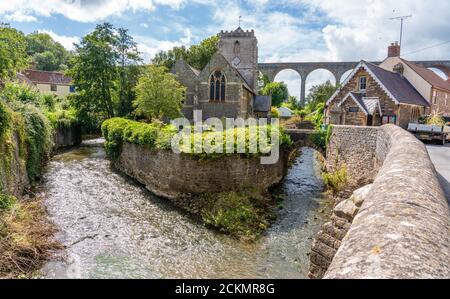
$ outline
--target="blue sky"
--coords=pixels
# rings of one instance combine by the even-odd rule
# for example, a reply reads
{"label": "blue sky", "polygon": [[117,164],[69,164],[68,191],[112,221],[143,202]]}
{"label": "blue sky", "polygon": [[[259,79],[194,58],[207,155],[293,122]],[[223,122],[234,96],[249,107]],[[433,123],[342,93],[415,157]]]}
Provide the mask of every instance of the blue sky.
{"label": "blue sky", "polygon": [[[387,44],[399,39],[399,22],[388,20],[395,15],[413,14],[413,18],[406,21],[403,52],[407,53],[450,41],[450,0],[399,0],[395,1],[377,0],[281,0],[277,1],[265,0],[224,0],[220,1],[202,0],[12,0],[0,0],[0,19],[27,33],[37,30],[47,32],[69,49],[84,35],[92,30],[97,23],[108,21],[119,27],[127,28],[134,37],[147,62],[157,52],[181,45],[189,46],[222,30],[234,30],[238,25],[238,18],[242,15],[242,28],[247,29],[255,29],[259,42],[260,62],[331,61],[360,60],[382,60],[386,55]],[[408,59],[450,59],[450,42],[443,45],[404,56]],[[282,74],[276,79],[286,81],[292,94],[297,95],[299,91],[298,75],[288,71]],[[307,88],[332,77],[324,71],[319,71],[307,78]]]}

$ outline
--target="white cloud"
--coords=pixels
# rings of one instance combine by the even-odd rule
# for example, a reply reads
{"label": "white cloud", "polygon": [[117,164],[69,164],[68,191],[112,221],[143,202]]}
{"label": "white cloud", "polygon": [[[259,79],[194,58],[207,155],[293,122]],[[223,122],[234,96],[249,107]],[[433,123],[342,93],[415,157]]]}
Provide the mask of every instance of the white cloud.
{"label": "white cloud", "polygon": [[176,9],[180,8],[185,0],[92,0],[74,0],[68,1],[64,0],[15,0],[13,1],[0,1],[0,14],[9,15],[31,13],[37,16],[41,16],[48,17],[55,14],[61,14],[69,19],[82,22],[93,22],[105,19],[110,16],[119,16],[128,11],[136,12],[137,11],[153,11],[156,5],[164,5]]}
{"label": "white cloud", "polygon": [[25,14],[20,11],[15,11],[11,14],[9,14],[5,16],[5,19],[8,21],[21,22],[36,22],[37,20],[37,18],[31,15],[29,15]]}
{"label": "white cloud", "polygon": [[50,35],[55,41],[61,44],[65,48],[70,51],[75,49],[74,43],[78,43],[80,42],[80,38],[75,36],[71,37],[69,36],[59,35],[54,32],[50,30],[41,29],[43,30],[38,30],[38,32],[42,33],[46,33]]}
{"label": "white cloud", "polygon": [[149,25],[146,23],[141,23],[140,26],[144,28],[149,28]]}

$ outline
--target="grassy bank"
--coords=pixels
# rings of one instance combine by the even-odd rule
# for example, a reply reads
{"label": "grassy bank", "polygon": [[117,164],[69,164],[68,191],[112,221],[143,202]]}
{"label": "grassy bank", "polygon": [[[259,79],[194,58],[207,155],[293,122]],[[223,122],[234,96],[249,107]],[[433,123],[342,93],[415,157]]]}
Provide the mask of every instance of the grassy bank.
{"label": "grassy bank", "polygon": [[39,201],[27,202],[17,200],[15,197],[0,192],[0,277],[5,278],[31,278],[39,268],[40,269],[53,251],[61,248],[59,244],[52,240],[55,229],[51,223],[46,220],[45,213]]}
{"label": "grassy bank", "polygon": [[27,87],[14,84],[8,84],[0,91],[0,277],[31,277],[34,271],[38,270],[49,256],[52,250],[59,247],[52,239],[54,228],[46,219],[46,215],[39,200],[27,201],[12,196],[7,192],[19,195],[28,191],[38,184],[41,178],[44,166],[52,153],[55,130],[65,126],[69,126],[75,121],[68,112],[60,107],[61,103],[55,97],[41,94]]}

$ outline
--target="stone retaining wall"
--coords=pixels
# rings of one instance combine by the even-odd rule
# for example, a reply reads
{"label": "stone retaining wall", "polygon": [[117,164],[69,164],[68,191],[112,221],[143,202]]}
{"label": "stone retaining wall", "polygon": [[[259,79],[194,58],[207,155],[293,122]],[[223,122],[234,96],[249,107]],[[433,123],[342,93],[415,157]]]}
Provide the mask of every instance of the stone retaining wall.
{"label": "stone retaining wall", "polygon": [[[358,176],[358,172],[368,180],[374,172],[373,183],[355,217],[348,232],[343,239],[324,278],[450,278],[450,214],[448,204],[437,178],[436,172],[424,145],[412,135],[398,127],[391,125],[387,125],[380,128],[360,128],[335,126],[330,145],[330,152],[340,149],[342,156],[330,155],[336,165],[345,161],[352,176]],[[366,135],[366,141],[362,146],[357,143]],[[367,148],[367,153],[359,153],[360,148]],[[350,140],[356,143],[352,148]],[[356,137],[349,136],[353,131]],[[346,208],[347,213],[352,210]]]}
{"label": "stone retaining wall", "polygon": [[153,150],[146,147],[124,142],[120,156],[114,164],[116,168],[145,185],[148,190],[159,196],[173,200],[176,204],[189,210],[190,206],[189,199],[203,193],[216,193],[241,190],[251,188],[265,192],[268,188],[281,182],[287,172],[288,154],[285,150],[280,151],[281,158],[276,165],[261,165],[259,156],[250,158],[240,155],[231,155],[209,160],[201,160],[185,154],[178,155],[170,151]]}
{"label": "stone retaining wall", "polygon": [[[13,148],[12,155],[7,161],[7,165],[0,163],[0,188],[15,196],[21,196],[30,186],[28,177],[26,163],[28,162],[20,155],[19,148],[19,138],[17,132],[13,132],[12,137],[11,144],[4,144],[0,145],[0,155],[4,155],[7,152],[5,146]],[[54,133],[54,151],[60,149],[78,145],[81,143],[81,129],[77,126],[73,125],[68,127],[56,129]]]}

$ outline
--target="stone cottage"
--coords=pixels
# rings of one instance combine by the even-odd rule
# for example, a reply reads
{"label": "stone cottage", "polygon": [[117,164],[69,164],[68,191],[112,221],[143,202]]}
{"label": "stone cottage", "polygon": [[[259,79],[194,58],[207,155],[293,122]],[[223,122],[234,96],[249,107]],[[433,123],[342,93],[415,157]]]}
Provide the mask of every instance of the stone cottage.
{"label": "stone cottage", "polygon": [[430,104],[400,72],[387,70],[376,65],[362,60],[342,85],[327,102],[326,117],[326,123],[340,125],[373,126],[378,126],[390,123],[405,128],[412,122],[417,122],[421,116],[425,115]]}
{"label": "stone cottage", "polygon": [[192,120],[194,110],[201,110],[203,119],[214,117],[221,118],[229,118],[268,117],[271,109],[271,97],[258,95],[257,84],[259,72],[258,67],[258,43],[253,31],[244,31],[240,27],[233,31],[222,31],[219,35],[218,53],[217,51],[203,70],[196,70],[184,61],[177,61],[170,71],[175,74],[180,83],[186,87],[186,97],[183,112],[186,118]]}
{"label": "stone cottage", "polygon": [[430,112],[438,114],[446,117],[450,117],[450,81],[446,81],[431,70],[404,59],[400,57],[400,46],[398,43],[394,43],[389,47],[388,56],[380,65],[380,67],[390,71],[396,71],[401,73],[430,104]]}

